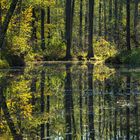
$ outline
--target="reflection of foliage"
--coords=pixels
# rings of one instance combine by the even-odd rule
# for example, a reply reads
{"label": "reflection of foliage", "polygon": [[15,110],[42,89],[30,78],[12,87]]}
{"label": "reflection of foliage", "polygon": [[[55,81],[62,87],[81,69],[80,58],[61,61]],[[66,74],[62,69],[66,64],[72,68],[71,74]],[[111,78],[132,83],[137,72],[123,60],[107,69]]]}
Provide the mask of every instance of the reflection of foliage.
{"label": "reflection of foliage", "polygon": [[115,70],[107,67],[108,66],[102,65],[96,65],[94,71],[94,79],[96,80],[103,81],[111,76],[115,73]]}
{"label": "reflection of foliage", "polygon": [[[9,99],[8,102],[8,107],[9,105],[11,112],[12,110],[12,114],[18,114],[18,110],[20,110],[20,114],[21,118],[25,118],[26,117],[30,118],[31,116],[32,110],[32,106],[29,101],[30,101],[31,97],[31,93],[29,91],[29,86],[28,88],[29,83],[25,80],[21,80],[20,82],[18,81],[13,82],[9,90],[9,91],[12,96],[13,97]],[[21,78],[23,78],[22,76]]]}
{"label": "reflection of foliage", "polygon": [[[30,138],[34,138],[40,134],[40,125],[44,124],[46,130],[46,124],[50,122],[50,132],[52,139],[60,134],[63,137],[65,137],[66,126],[65,115],[65,89],[64,89],[66,73],[65,69],[65,65],[37,66],[30,65],[32,66],[27,67],[21,75],[16,75],[12,74],[12,78],[7,79],[10,81],[4,93],[6,97],[9,112],[14,122],[16,127]],[[118,111],[118,116],[116,117],[118,124],[116,127],[118,128],[120,122],[120,114],[124,120],[126,116],[126,107],[133,111],[134,107],[134,95],[131,95],[128,105],[127,97],[125,94],[117,96],[117,94],[126,92],[126,76],[129,75],[115,73],[115,69],[110,69],[104,66],[95,65],[93,71],[93,83],[94,88],[93,99],[95,136],[98,140],[98,126],[100,121],[101,123],[102,135],[106,136],[105,131],[112,132],[105,126],[110,124],[114,127],[114,112],[117,107]],[[83,128],[83,136],[88,130],[89,124],[88,99],[89,93],[87,92],[88,88],[88,78],[87,65],[72,65],[70,72],[72,80],[72,94],[73,108],[69,109],[71,110],[70,114],[74,116],[75,122],[71,119],[72,127],[76,126],[76,138],[80,139],[81,134],[80,125],[80,117],[82,118]],[[45,110],[41,112],[41,101],[40,84],[42,79],[41,74],[42,70],[46,71],[45,72],[44,85],[44,102],[43,106]],[[1,128],[3,133],[10,132],[7,125],[2,111],[0,115],[2,121],[0,121],[0,130]],[[131,87],[131,93],[135,88],[133,84],[134,80],[132,80]],[[32,82],[34,82],[35,90],[32,91],[31,88]],[[80,95],[82,99],[82,108],[80,108]],[[1,73],[1,77],[6,77],[8,74]],[[122,124],[124,128],[126,125],[126,119]],[[81,73],[81,82],[79,79],[79,73]],[[80,81],[82,85],[80,90],[79,87]],[[134,122],[133,118],[130,118],[131,122]],[[133,75],[132,79],[137,79]],[[119,112],[121,108],[123,113]],[[82,115],[79,113],[82,109]],[[36,135],[33,137],[30,135],[32,134]],[[34,104],[32,104],[32,100],[34,100]],[[46,109],[49,105],[49,110]],[[81,96],[79,91],[81,90]],[[49,97],[49,103],[47,102]],[[97,91],[98,94],[94,93]],[[74,133],[74,130],[71,132]]]}
{"label": "reflection of foliage", "polygon": [[43,124],[48,122],[49,114],[48,113],[44,113],[42,114],[36,114],[32,115],[32,118],[28,119],[26,118],[24,121],[24,125],[25,129],[32,130],[30,129],[36,128],[42,124]]}

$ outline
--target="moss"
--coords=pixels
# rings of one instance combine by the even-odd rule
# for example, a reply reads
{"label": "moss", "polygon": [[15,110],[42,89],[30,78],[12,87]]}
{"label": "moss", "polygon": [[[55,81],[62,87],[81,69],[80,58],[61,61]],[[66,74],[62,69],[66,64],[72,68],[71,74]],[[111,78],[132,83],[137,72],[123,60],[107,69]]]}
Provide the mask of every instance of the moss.
{"label": "moss", "polygon": [[9,68],[9,65],[7,61],[5,60],[1,60],[0,58],[0,69],[7,68]]}
{"label": "moss", "polygon": [[105,60],[107,61],[104,62],[114,64],[120,64],[135,65],[140,65],[140,48],[136,48],[134,49],[130,50],[132,51],[125,51],[127,50],[123,51],[122,51],[113,57],[111,57]]}

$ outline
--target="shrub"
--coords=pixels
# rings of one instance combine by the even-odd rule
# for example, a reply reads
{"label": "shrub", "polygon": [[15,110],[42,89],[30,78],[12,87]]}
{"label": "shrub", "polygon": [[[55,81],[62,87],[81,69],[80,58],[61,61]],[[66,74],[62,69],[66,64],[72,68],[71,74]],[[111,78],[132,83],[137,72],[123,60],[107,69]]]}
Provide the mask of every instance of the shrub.
{"label": "shrub", "polygon": [[9,65],[7,61],[5,60],[1,60],[0,58],[0,68],[9,68]]}
{"label": "shrub", "polygon": [[116,55],[117,51],[115,47],[116,46],[114,46],[109,42],[108,42],[102,38],[101,37],[98,41],[94,41],[94,47],[95,59],[100,60],[104,60],[115,55]]}
{"label": "shrub", "polygon": [[45,56],[47,60],[57,60],[61,59],[65,57],[65,53],[66,49],[65,43],[58,41],[55,41],[51,42],[46,48],[46,52],[45,50],[44,56]]}

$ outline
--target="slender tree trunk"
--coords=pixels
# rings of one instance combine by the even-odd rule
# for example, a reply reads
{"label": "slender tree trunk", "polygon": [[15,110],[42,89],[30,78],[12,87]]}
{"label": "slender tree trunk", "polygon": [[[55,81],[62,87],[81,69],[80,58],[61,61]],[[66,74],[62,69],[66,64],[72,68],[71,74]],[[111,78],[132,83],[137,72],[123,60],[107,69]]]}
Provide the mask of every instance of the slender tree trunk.
{"label": "slender tree trunk", "polygon": [[138,32],[137,34],[138,27],[137,29],[138,23],[138,6],[139,0],[135,0],[135,5],[134,18],[134,39],[136,49],[138,46]]}
{"label": "slender tree trunk", "polygon": [[94,57],[93,46],[93,23],[94,9],[94,0],[89,0],[89,20],[90,18],[89,22],[88,37],[88,55],[87,56],[89,60],[91,58]]}
{"label": "slender tree trunk", "polygon": [[108,20],[109,18],[108,24],[109,22],[109,30],[108,33],[110,42],[112,39],[112,14],[113,16],[112,11],[113,11],[112,8],[113,3],[112,0],[109,0],[109,16]]}
{"label": "slender tree trunk", "polygon": [[72,22],[72,15],[71,17],[72,13],[71,15],[72,11],[72,5],[71,7],[72,3],[72,0],[66,0],[66,11],[65,9],[66,15],[66,20],[65,27],[66,29],[65,30],[66,34],[66,38],[65,36],[66,40],[66,60],[72,59],[71,58],[71,49],[72,41],[71,43],[72,39],[71,30],[72,26],[71,28]]}
{"label": "slender tree trunk", "polygon": [[44,52],[45,48],[45,25],[44,27],[45,21],[45,11],[42,7],[41,10],[41,48]]}
{"label": "slender tree trunk", "polygon": [[88,4],[87,0],[86,1],[85,14],[85,22],[84,35],[84,48],[87,48],[88,36]]}
{"label": "slender tree trunk", "polygon": [[74,16],[75,6],[75,0],[72,0],[72,5],[70,6],[72,6],[71,10],[72,8],[71,13],[71,35],[72,37],[73,25]]}
{"label": "slender tree trunk", "polygon": [[120,46],[121,40],[122,24],[123,10],[123,2],[120,0],[119,1],[119,8],[118,21],[118,48]]}
{"label": "slender tree trunk", "polygon": [[127,21],[126,26],[126,36],[127,50],[130,51],[131,50],[130,37],[130,0],[127,0],[126,7],[127,14],[126,23]]}
{"label": "slender tree trunk", "polygon": [[103,1],[104,5],[104,38],[107,39],[107,31],[106,18],[106,0]]}
{"label": "slender tree trunk", "polygon": [[80,0],[80,21],[79,32],[79,36],[80,40],[79,38],[80,42],[79,40],[80,43],[79,44],[80,48],[83,48],[82,38],[83,32],[82,27],[83,23],[82,25],[83,19],[83,0]]}
{"label": "slender tree trunk", "polygon": [[1,35],[2,27],[2,6],[0,1],[0,33]]}
{"label": "slender tree trunk", "polygon": [[36,23],[37,19],[36,14],[36,10],[34,7],[32,10],[32,19],[33,17],[32,24],[32,31],[31,40],[34,48],[37,44],[37,32]]}
{"label": "slender tree trunk", "polygon": [[9,8],[3,23],[2,26],[2,30],[0,36],[0,47],[1,49],[5,38],[5,37],[8,27],[8,26],[10,22],[15,9],[18,2],[18,0],[12,0],[10,7],[11,8]]}
{"label": "slender tree trunk", "polygon": [[101,0],[99,0],[99,35],[100,37],[102,33],[101,29],[102,30],[101,18],[102,6]]}
{"label": "slender tree trunk", "polygon": [[114,34],[114,40],[116,44],[118,41],[118,0],[115,0],[114,3],[115,10],[114,8],[115,23]]}
{"label": "slender tree trunk", "polygon": [[[51,11],[49,6],[47,9],[47,24],[50,25],[51,23]],[[50,36],[51,38],[50,33],[50,28],[49,26],[48,33],[48,37],[47,35],[48,42],[48,46],[50,42]]]}

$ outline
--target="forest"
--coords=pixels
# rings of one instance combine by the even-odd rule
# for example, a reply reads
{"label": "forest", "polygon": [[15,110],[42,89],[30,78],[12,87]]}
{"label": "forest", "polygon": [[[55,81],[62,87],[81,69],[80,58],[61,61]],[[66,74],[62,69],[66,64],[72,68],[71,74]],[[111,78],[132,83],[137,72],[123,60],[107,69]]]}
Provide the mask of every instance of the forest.
{"label": "forest", "polygon": [[140,45],[140,0],[0,0],[0,140],[140,140]]}
{"label": "forest", "polygon": [[139,48],[140,30],[139,0],[70,0],[63,1],[59,0],[7,0],[0,0],[0,5],[0,67],[17,66],[24,66],[29,63],[35,61],[78,61],[80,60],[85,61],[89,60],[94,61],[101,61],[109,63],[126,64],[134,64],[139,65],[140,52]]}

